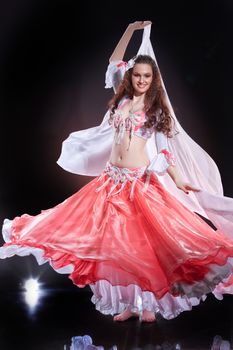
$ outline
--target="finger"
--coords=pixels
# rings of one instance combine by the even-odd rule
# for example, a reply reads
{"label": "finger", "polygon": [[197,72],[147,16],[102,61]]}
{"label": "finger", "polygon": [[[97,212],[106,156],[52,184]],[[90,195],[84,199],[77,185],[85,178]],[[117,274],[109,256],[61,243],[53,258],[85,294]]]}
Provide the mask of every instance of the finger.
{"label": "finger", "polygon": [[147,26],[148,25],[152,24],[152,22],[150,21],[144,21],[143,23],[143,27]]}
{"label": "finger", "polygon": [[201,189],[195,188],[190,189],[195,192],[197,192],[201,191]]}
{"label": "finger", "polygon": [[189,194],[189,193],[185,187],[183,185],[182,187],[178,187],[178,188],[187,194]]}
{"label": "finger", "polygon": [[185,186],[187,190],[189,190],[196,191],[196,192],[200,191],[200,189],[191,185],[186,185],[188,186]]}

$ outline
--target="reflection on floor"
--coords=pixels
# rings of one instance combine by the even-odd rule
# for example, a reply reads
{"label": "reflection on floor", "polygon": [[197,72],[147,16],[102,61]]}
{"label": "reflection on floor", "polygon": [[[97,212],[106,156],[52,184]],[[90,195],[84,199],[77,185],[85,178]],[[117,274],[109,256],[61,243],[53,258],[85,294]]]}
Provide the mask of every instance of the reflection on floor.
{"label": "reflection on floor", "polygon": [[[105,350],[104,347],[100,346],[95,346],[90,336],[86,335],[84,336],[78,336],[72,337],[72,342],[69,348],[65,344],[64,350]],[[157,346],[151,345],[149,344],[142,348],[136,347],[131,348],[131,350],[180,350],[184,349],[179,345],[181,344],[175,344],[173,345],[167,342],[166,342],[161,345],[155,345]],[[210,350],[230,350],[230,342],[223,340],[221,336],[215,336]],[[115,345],[108,350],[117,350],[117,345],[116,347]]]}
{"label": "reflection on floor", "polygon": [[[33,256],[23,257],[14,257],[1,261],[0,268],[1,285],[0,290],[0,350],[101,350],[179,350],[229,350],[233,337],[233,295],[225,295],[221,301],[209,295],[206,301],[202,303],[191,311],[184,312],[174,319],[168,321],[159,316],[156,322],[147,324],[136,319],[131,319],[125,322],[114,322],[111,315],[104,315],[97,311],[91,301],[92,292],[88,286],[82,289],[78,288],[64,275],[56,274],[48,264],[38,266]],[[85,348],[81,342],[90,342]]]}

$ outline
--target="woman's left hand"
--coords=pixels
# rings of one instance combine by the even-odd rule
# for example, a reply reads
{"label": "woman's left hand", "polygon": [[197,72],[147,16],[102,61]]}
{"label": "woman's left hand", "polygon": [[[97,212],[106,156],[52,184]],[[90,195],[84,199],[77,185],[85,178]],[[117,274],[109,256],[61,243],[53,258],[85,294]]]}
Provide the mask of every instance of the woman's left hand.
{"label": "woman's left hand", "polygon": [[148,25],[152,24],[152,22],[147,20],[148,21],[136,21],[132,23],[131,22],[129,26],[135,30],[145,29],[143,28],[146,27]]}
{"label": "woman's left hand", "polygon": [[200,190],[200,189],[192,185],[192,184],[180,181],[176,182],[177,189],[178,188],[183,191],[187,194],[190,193],[187,191],[191,190],[189,191],[199,192]]}

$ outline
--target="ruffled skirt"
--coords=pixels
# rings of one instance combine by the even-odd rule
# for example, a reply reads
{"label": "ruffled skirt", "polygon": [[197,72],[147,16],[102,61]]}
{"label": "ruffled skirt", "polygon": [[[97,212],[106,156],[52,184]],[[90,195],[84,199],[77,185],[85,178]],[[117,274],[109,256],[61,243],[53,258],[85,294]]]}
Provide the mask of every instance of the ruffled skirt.
{"label": "ruffled skirt", "polygon": [[0,258],[7,258],[16,254],[21,256],[34,254],[39,264],[47,262],[59,273],[67,273],[75,285],[82,287],[89,285],[93,293],[92,300],[98,310],[105,314],[114,314],[123,311],[126,307],[139,312],[143,309],[158,312],[165,318],[174,318],[182,311],[188,310],[205,298],[207,293],[213,292],[217,297],[218,291],[232,293],[233,241],[218,230],[212,228],[196,214],[189,210],[165,189],[154,174],[149,174],[146,168],[119,168],[108,162],[101,175],[91,181],[80,190],[53,208],[45,210],[35,216],[25,214],[12,220],[5,219],[3,227],[3,235],[6,242],[0,249]]}

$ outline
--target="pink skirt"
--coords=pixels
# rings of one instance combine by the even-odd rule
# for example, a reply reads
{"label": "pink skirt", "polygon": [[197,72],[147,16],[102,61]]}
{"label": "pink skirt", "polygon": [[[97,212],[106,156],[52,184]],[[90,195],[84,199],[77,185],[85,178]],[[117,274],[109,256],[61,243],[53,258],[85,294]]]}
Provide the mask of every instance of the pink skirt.
{"label": "pink skirt", "polygon": [[120,168],[108,162],[101,175],[95,178],[77,192],[53,208],[45,210],[35,216],[25,214],[12,220],[5,219],[3,227],[3,235],[6,242],[0,249],[0,258],[10,257],[16,254],[21,256],[34,254],[39,264],[47,262],[59,273],[67,273],[74,284],[81,288],[89,285],[93,292],[92,301],[98,310],[105,314],[121,313],[126,306],[136,310],[145,309],[161,313],[165,318],[175,317],[182,311],[190,309],[204,299],[206,294],[214,291],[217,286],[232,286],[232,272],[233,242],[218,230],[212,229],[204,220],[188,209],[166,190],[155,175],[147,173],[146,167],[138,168]]}

